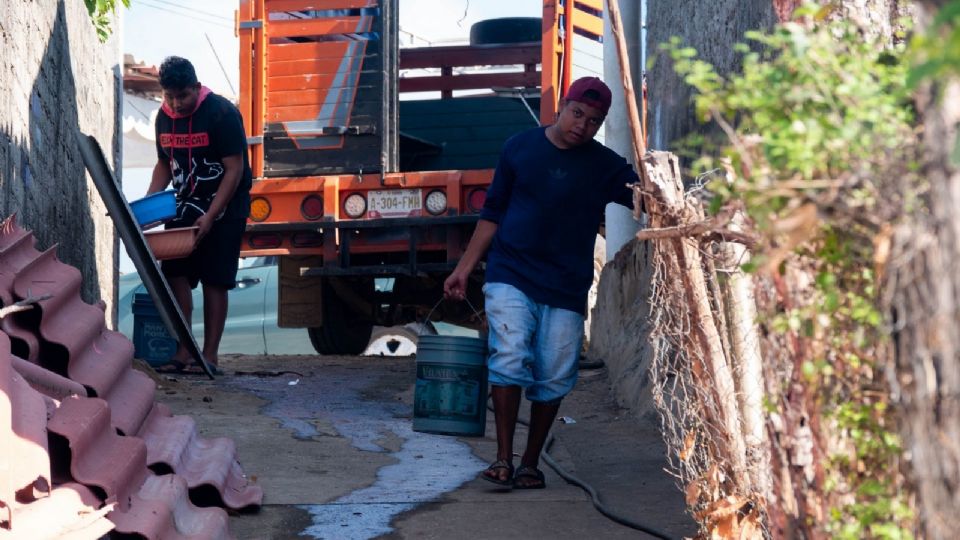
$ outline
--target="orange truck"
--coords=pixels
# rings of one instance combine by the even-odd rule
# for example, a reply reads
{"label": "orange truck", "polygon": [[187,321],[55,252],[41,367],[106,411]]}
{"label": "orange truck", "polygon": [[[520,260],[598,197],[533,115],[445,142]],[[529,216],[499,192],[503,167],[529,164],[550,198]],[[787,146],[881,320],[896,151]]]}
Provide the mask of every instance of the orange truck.
{"label": "orange truck", "polygon": [[482,274],[479,269],[468,290],[469,303],[441,302],[443,281],[459,260],[471,236],[491,182],[501,146],[512,134],[555,119],[558,99],[574,77],[602,72],[602,0],[542,0],[542,18],[507,18],[482,21],[472,26],[469,45],[400,48],[399,0],[240,0],[237,22],[240,45],[240,107],[248,136],[254,177],[249,218],[241,256],[277,256],[279,261],[278,321],[281,327],[307,327],[313,346],[322,354],[357,354],[366,347],[374,325],[390,326],[422,321],[435,306],[431,320],[469,326],[479,324],[471,306],[482,309]]}

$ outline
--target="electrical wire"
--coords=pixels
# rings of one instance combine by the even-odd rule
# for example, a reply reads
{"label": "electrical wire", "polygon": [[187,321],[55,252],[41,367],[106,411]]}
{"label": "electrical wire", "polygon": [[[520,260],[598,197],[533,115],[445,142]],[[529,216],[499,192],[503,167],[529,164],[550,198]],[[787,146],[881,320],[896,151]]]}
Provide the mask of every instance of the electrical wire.
{"label": "electrical wire", "polygon": [[201,18],[195,14],[183,11],[152,4],[147,2],[147,0],[137,0],[136,5],[146,7],[157,10],[162,11],[178,16],[192,19],[199,22],[216,26],[228,29],[232,29],[233,25],[228,25],[221,22]]}
{"label": "electrical wire", "polygon": [[204,31],[204,35],[218,64],[222,71],[227,83],[229,86],[232,93],[236,96],[236,91],[224,66],[217,52],[215,47],[208,34]]}
{"label": "electrical wire", "polygon": [[223,20],[229,22],[233,22],[233,18],[212,12],[201,10],[194,7],[167,0],[151,0],[154,2],[171,6],[192,12]]}
{"label": "electrical wire", "polygon": [[[551,429],[540,458],[562,478],[569,483],[581,488],[590,495],[592,504],[602,515],[619,524],[648,534],[663,540],[673,540],[669,535],[652,527],[625,517],[618,514],[606,506],[601,500],[599,493],[589,484],[563,469],[548,452],[556,439]],[[518,423],[529,427],[529,422],[518,417]],[[495,413],[488,400],[487,409]]]}

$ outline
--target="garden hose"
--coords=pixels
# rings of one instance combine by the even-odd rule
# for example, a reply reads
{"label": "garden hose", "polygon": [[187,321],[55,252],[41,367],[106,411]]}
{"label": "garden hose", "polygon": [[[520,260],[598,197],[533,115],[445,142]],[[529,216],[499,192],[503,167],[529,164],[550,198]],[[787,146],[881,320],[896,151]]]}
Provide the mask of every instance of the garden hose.
{"label": "garden hose", "polygon": [[[665,540],[671,540],[670,536],[652,527],[619,515],[607,507],[601,500],[600,496],[592,486],[563,469],[552,457],[549,452],[556,438],[551,430],[541,454],[542,460],[562,478],[569,483],[579,487],[590,495],[593,506],[603,515],[609,519],[621,525],[644,532],[652,536]],[[529,422],[518,417],[518,423],[529,427]],[[494,412],[492,405],[487,404],[487,409]]]}

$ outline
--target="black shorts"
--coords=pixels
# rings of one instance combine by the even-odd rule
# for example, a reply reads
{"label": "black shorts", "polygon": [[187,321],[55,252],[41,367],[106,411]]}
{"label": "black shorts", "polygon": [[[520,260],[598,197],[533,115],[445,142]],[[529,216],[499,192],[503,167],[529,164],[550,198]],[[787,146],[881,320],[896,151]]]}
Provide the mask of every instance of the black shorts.
{"label": "black shorts", "polygon": [[166,278],[179,277],[187,277],[192,289],[200,283],[224,287],[229,290],[235,288],[242,235],[245,231],[246,219],[222,219],[214,222],[209,232],[201,241],[195,250],[188,257],[162,261],[161,268]]}

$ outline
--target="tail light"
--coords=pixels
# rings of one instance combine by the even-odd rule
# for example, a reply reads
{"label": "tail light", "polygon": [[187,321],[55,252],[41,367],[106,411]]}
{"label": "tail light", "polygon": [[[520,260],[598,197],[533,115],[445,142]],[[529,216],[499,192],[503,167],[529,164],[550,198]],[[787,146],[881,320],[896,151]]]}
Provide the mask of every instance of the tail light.
{"label": "tail light", "polygon": [[467,206],[470,212],[478,213],[482,210],[485,203],[487,190],[484,188],[476,188],[469,192],[467,199]]}
{"label": "tail light", "polygon": [[313,247],[322,245],[323,241],[323,237],[322,233],[312,232],[296,232],[291,238],[291,243],[293,247]]}
{"label": "tail light", "polygon": [[304,198],[301,203],[300,211],[303,218],[309,221],[316,221],[323,217],[324,213],[324,208],[323,199],[320,195],[312,194]]}
{"label": "tail light", "polygon": [[425,200],[425,206],[428,212],[432,215],[440,215],[447,211],[447,196],[442,190],[434,190],[429,192]]}
{"label": "tail light", "polygon": [[250,207],[249,218],[255,222],[262,222],[268,218],[272,210],[271,205],[267,199],[262,197],[256,197],[251,200]]}
{"label": "tail light", "polygon": [[249,236],[248,243],[253,249],[268,249],[281,247],[282,242],[282,238],[279,234],[273,233],[254,233]]}
{"label": "tail light", "polygon": [[343,207],[344,213],[351,218],[361,218],[366,211],[367,207],[366,197],[359,193],[354,193],[344,198]]}

